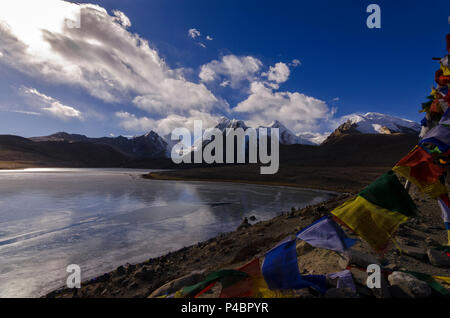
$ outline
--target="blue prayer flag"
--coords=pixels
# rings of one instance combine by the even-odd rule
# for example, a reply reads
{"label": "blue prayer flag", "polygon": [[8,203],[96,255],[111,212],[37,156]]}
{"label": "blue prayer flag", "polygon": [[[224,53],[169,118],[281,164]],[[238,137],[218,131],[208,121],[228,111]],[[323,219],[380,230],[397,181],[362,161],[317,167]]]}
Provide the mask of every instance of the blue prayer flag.
{"label": "blue prayer flag", "polygon": [[327,289],[326,277],[323,275],[308,275],[302,276],[299,271],[297,260],[296,244],[296,240],[294,239],[283,242],[266,253],[262,268],[262,274],[267,284],[271,290],[277,289],[282,290],[290,289],[293,290],[311,287],[322,293],[325,293]]}
{"label": "blue prayer flag", "polygon": [[352,239],[347,237],[343,230],[340,228],[338,224],[329,217],[325,216],[303,229],[297,233],[297,237],[302,240],[315,247],[327,249],[339,252],[343,252],[347,249],[353,246],[357,241],[356,239]]}

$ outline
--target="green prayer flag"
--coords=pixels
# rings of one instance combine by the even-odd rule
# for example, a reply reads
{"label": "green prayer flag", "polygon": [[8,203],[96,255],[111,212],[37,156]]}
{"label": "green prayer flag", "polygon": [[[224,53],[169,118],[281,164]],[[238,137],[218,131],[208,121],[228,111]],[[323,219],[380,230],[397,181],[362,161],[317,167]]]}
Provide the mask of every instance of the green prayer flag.
{"label": "green prayer flag", "polygon": [[389,171],[378,178],[372,183],[362,190],[359,194],[362,197],[373,204],[391,211],[400,213],[408,217],[416,215],[416,206],[402,184],[400,182],[393,171]]}
{"label": "green prayer flag", "polygon": [[202,281],[194,285],[182,288],[182,293],[183,297],[193,297],[204,289],[211,284],[215,282],[220,281],[224,288],[228,287],[249,276],[245,272],[234,270],[220,270],[215,272],[211,273]]}
{"label": "green prayer flag", "polygon": [[431,288],[440,294],[444,296],[450,296],[450,292],[443,286],[439,283],[430,275],[423,273],[408,271],[402,271],[404,272],[412,275],[418,279],[423,281],[427,283],[430,287]]}

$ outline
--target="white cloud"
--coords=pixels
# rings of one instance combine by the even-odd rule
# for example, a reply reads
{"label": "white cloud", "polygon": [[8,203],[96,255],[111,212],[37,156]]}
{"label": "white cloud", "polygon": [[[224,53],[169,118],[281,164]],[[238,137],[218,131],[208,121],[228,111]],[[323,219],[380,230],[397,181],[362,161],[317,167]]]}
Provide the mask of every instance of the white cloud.
{"label": "white cloud", "polygon": [[261,75],[267,77],[269,81],[271,81],[275,82],[279,84],[287,81],[289,77],[290,73],[289,67],[284,63],[280,62],[275,64],[275,66],[270,66],[269,71]]}
{"label": "white cloud", "polygon": [[212,41],[213,39],[211,36],[207,35],[206,38],[206,40]]}
{"label": "white cloud", "polygon": [[192,38],[193,39],[197,38],[197,37],[201,36],[201,35],[200,31],[195,28],[192,28],[188,30],[188,36]]}
{"label": "white cloud", "polygon": [[207,48],[208,47],[204,44],[200,42],[197,44],[203,48]]}
{"label": "white cloud", "polygon": [[218,122],[218,116],[211,115],[211,114],[195,110],[191,110],[186,116],[172,114],[164,118],[157,120],[145,116],[141,117],[138,117],[128,112],[115,112],[116,117],[120,119],[120,125],[125,129],[129,131],[140,132],[138,133],[146,132],[150,130],[154,130],[163,136],[171,133],[173,129],[182,127],[193,130],[193,126],[194,120],[201,120],[205,128],[214,127]]}
{"label": "white cloud", "polygon": [[20,110],[12,110],[11,112],[23,114],[28,115],[36,116],[40,116],[41,114],[37,112],[30,111]]}
{"label": "white cloud", "polygon": [[[33,100],[32,102],[36,104],[36,106],[53,116],[63,120],[72,119],[70,118],[83,119],[82,114],[80,111],[73,107],[65,105],[56,99],[50,96],[44,94],[40,92],[33,88],[24,87],[20,89],[24,95],[31,97]],[[28,114],[41,114],[39,113],[33,112],[15,111]]]}
{"label": "white cloud", "polygon": [[168,108],[175,112],[180,113],[188,112],[193,108],[205,111],[213,110],[211,106],[219,102],[217,98],[202,84],[195,84],[190,82],[177,80],[168,78],[163,80],[160,84],[161,91],[141,96],[134,98],[133,103],[140,108],[150,113],[165,114]]}
{"label": "white cloud", "polygon": [[[191,82],[183,77],[183,69],[172,70],[160,56],[157,50],[151,47],[147,41],[136,34],[131,33],[126,29],[132,24],[123,12],[115,11],[111,17],[103,7],[89,4],[79,4],[56,0],[31,1],[27,0],[0,1],[0,49],[3,53],[0,63],[5,63],[37,79],[62,84],[81,86],[92,95],[106,102],[124,104],[133,101],[145,100],[145,104],[140,104],[140,108],[153,110],[164,106],[164,113],[169,114],[180,110],[179,97],[196,103],[183,102],[182,106],[190,108],[211,109],[221,102],[204,85]],[[81,28],[70,28],[64,23],[66,18],[77,13],[81,13]],[[175,97],[170,93],[176,91]]]}
{"label": "white cloud", "polygon": [[118,10],[114,10],[113,13],[116,17],[116,19],[115,20],[119,22],[123,27],[127,28],[131,26],[131,22],[129,18],[122,12]]}
{"label": "white cloud", "polygon": [[301,64],[300,60],[296,59],[293,59],[290,64],[291,66],[296,67],[301,65]]}
{"label": "white cloud", "polygon": [[65,120],[71,118],[81,118],[81,112],[72,107],[65,105],[64,105],[57,101],[55,101],[48,107],[43,108],[43,110],[47,111],[53,115],[61,119]]}
{"label": "white cloud", "polygon": [[230,85],[230,81],[229,80],[225,80],[219,84],[221,87],[226,87]]}
{"label": "white cloud", "polygon": [[296,132],[309,131],[315,131],[319,130],[319,124],[326,121],[334,116],[334,110],[329,108],[325,102],[315,98],[296,92],[274,92],[271,88],[260,82],[253,82],[250,89],[250,93],[247,99],[239,103],[233,110],[236,114],[243,115],[253,125],[266,125],[274,120],[278,120],[294,131]]}
{"label": "white cloud", "polygon": [[212,82],[221,79],[225,79],[229,81],[231,87],[236,88],[244,81],[251,81],[255,79],[257,74],[262,66],[262,62],[258,59],[251,56],[245,56],[227,55],[218,60],[214,60],[202,66],[199,75],[200,79],[204,82]]}
{"label": "white cloud", "polygon": [[331,100],[333,101],[338,101],[341,99],[338,97],[336,97]]}

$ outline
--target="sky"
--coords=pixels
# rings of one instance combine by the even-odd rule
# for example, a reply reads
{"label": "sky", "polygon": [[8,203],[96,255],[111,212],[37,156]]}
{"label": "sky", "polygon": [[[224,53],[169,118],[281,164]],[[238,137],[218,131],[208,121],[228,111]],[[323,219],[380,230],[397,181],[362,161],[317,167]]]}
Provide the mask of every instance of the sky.
{"label": "sky", "polygon": [[[13,134],[27,137],[45,135],[61,131],[84,134],[92,137],[142,134],[152,130],[164,135],[179,127],[191,128],[194,120],[202,120],[204,126],[212,126],[222,117],[242,119],[251,126],[268,125],[277,119],[296,133],[312,133],[319,136],[330,132],[352,114],[378,112],[418,121],[424,116],[417,113],[434,83],[434,73],[440,66],[430,58],[445,55],[445,35],[450,32],[450,0],[412,1],[320,1],[189,0],[96,0],[72,2],[57,0],[0,0],[0,134]],[[381,28],[368,28],[366,22],[369,15],[366,10],[370,3],[378,4],[381,10]]]}

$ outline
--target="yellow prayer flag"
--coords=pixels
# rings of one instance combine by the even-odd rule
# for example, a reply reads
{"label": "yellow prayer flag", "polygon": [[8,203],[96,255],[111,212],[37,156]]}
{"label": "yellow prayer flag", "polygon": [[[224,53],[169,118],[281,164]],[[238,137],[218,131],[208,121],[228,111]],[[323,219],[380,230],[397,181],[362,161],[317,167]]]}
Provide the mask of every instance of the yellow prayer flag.
{"label": "yellow prayer flag", "polygon": [[381,251],[385,249],[390,240],[393,233],[397,229],[399,225],[407,220],[407,216],[400,213],[394,212],[373,204],[360,196],[356,196],[335,209],[331,213],[353,230],[358,235],[367,242],[377,251]]}

